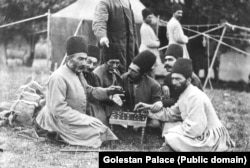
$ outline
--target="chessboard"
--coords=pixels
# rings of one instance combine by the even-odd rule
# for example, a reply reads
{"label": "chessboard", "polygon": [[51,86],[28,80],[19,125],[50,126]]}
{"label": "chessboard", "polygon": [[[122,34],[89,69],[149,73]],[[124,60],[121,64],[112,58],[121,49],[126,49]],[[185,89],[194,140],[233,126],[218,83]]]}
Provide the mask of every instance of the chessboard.
{"label": "chessboard", "polygon": [[110,124],[120,125],[124,125],[138,127],[146,127],[148,111],[147,110],[145,111],[134,112],[124,111],[113,111],[113,112],[109,120]]}
{"label": "chessboard", "polygon": [[[133,126],[134,128],[138,127],[137,128],[141,127],[142,128],[141,135],[141,144],[143,144],[145,134],[145,130],[147,121],[148,112],[147,110],[145,111],[134,112],[124,111],[120,110],[122,111],[113,111],[113,112],[109,120],[111,126],[111,130],[114,131],[113,129],[113,125]],[[111,145],[112,147],[112,142]]]}

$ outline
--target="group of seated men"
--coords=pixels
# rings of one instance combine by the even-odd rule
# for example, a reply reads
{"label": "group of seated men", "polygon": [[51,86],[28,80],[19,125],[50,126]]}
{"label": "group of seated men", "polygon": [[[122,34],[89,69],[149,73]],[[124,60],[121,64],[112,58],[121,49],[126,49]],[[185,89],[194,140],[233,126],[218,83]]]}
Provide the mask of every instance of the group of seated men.
{"label": "group of seated men", "polygon": [[[46,105],[39,113],[36,119],[36,124],[37,130],[43,130],[49,135],[56,133],[55,137],[64,142],[73,145],[77,145],[96,148],[100,147],[103,141],[118,139],[114,133],[109,129],[109,118],[113,111],[120,109],[130,111],[149,110],[149,119],[147,125],[149,127],[158,127],[162,129],[162,135],[166,141],[163,144],[163,148],[167,147],[174,151],[229,151],[233,144],[227,131],[218,118],[216,113],[207,95],[202,91],[200,80],[192,71],[192,60],[181,58],[183,55],[183,51],[182,47],[176,44],[170,44],[165,54],[165,66],[168,72],[162,86],[154,79],[147,75],[152,69],[156,60],[156,56],[151,52],[147,50],[143,51],[134,57],[126,73],[120,75],[119,70],[120,58],[117,56],[119,51],[119,45],[112,44],[108,47],[104,47],[102,51],[102,57],[104,63],[96,67],[100,53],[98,48],[93,46],[88,46],[84,37],[80,36],[72,36],[67,41],[67,58],[64,65],[58,68],[51,76],[47,86]],[[117,103],[113,98],[123,93],[122,104]]]}

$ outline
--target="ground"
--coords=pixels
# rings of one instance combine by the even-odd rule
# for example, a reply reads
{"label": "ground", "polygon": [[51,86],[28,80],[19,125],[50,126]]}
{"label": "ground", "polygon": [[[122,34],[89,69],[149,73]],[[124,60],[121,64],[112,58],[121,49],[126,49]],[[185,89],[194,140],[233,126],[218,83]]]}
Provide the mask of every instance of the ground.
{"label": "ground", "polygon": [[[140,145],[140,130],[136,131],[130,128],[126,129],[121,127],[115,127],[115,133],[121,139],[113,144],[112,150],[108,142],[106,143],[99,149],[88,149],[80,147],[60,145],[49,141],[39,141],[22,137],[17,135],[17,131],[10,127],[0,127],[0,148],[4,150],[0,154],[0,168],[22,167],[43,168],[82,167],[98,167],[98,151],[113,150],[140,151],[157,151],[163,142],[163,140],[160,136],[159,130],[147,130],[144,145]],[[212,101],[219,117],[228,130],[232,138],[236,144],[234,151],[250,151],[249,141],[250,137],[250,106],[249,102],[250,98],[250,94],[246,92],[241,92],[228,89],[213,89],[215,90],[206,89],[205,91]],[[0,102],[11,101],[15,100],[16,96],[15,94],[19,86],[24,83],[26,78],[30,76],[33,72],[39,73],[46,72],[46,64],[45,60],[37,62],[37,60],[35,60],[33,68],[26,68],[21,66],[11,65],[5,69],[0,69],[0,77],[2,82],[0,86]],[[62,151],[66,149],[73,149],[76,150],[72,152],[66,151]]]}

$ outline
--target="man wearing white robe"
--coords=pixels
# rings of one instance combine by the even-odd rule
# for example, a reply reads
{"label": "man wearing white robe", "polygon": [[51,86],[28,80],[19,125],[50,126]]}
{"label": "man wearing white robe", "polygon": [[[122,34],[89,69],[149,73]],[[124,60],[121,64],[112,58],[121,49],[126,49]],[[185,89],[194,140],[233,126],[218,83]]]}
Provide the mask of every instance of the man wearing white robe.
{"label": "man wearing white robe", "polygon": [[[196,87],[191,84],[192,68],[192,64],[191,60],[187,59],[179,58],[175,64],[172,71],[172,81],[175,88],[177,90],[181,93],[179,99],[175,105],[169,108],[164,108],[156,113],[150,112],[148,117],[169,123],[176,123],[171,125],[171,127],[164,127],[163,132],[163,136],[165,140],[164,146],[169,146],[172,150],[177,151],[185,152],[189,151],[229,151],[234,145],[233,141],[232,141],[226,128],[222,124],[217,115],[210,100],[206,94]],[[149,105],[144,103],[140,103],[136,105],[137,109],[147,108],[152,109],[153,105]]]}
{"label": "man wearing white robe", "polygon": [[182,19],[183,12],[182,8],[179,4],[175,4],[173,7],[173,15],[171,19],[169,21],[167,25],[167,36],[169,41],[168,45],[173,44],[178,44],[182,46],[183,48],[183,58],[190,58],[189,55],[186,45],[188,42],[188,38],[184,33],[182,27],[180,23],[181,17]]}
{"label": "man wearing white robe", "polygon": [[152,77],[154,77],[154,75],[165,75],[164,66],[161,60],[160,55],[158,48],[160,46],[160,42],[155,32],[152,27],[152,26],[156,24],[156,18],[152,12],[149,8],[146,8],[142,10],[142,14],[144,22],[142,24],[140,29],[141,41],[140,47],[139,50],[140,54],[143,51],[148,50],[152,52],[156,57],[156,61],[154,66],[153,68],[153,72]]}

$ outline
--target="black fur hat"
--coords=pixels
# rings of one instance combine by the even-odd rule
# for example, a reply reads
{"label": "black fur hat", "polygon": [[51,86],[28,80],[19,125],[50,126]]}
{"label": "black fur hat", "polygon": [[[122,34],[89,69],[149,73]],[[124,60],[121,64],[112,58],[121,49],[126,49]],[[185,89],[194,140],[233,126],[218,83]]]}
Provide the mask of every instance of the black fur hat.
{"label": "black fur hat", "polygon": [[88,56],[90,56],[95,57],[98,61],[100,58],[100,49],[98,47],[91,45],[89,45],[88,48]]}
{"label": "black fur hat", "polygon": [[167,49],[165,53],[165,56],[172,56],[176,58],[177,59],[183,57],[183,47],[177,44],[170,44]]}
{"label": "black fur hat", "polygon": [[141,72],[144,73],[149,72],[154,64],[156,60],[156,56],[151,52],[147,50],[144,51],[140,53],[134,58],[132,62],[138,66],[139,67],[140,67]]}
{"label": "black fur hat", "polygon": [[144,20],[148,15],[154,14],[152,12],[152,11],[148,8],[146,8],[142,10],[142,15]]}
{"label": "black fur hat", "polygon": [[181,74],[186,78],[191,78],[192,76],[193,69],[192,66],[192,60],[184,58],[178,58],[174,65],[172,69],[172,74],[175,73]]}
{"label": "black fur hat", "polygon": [[172,11],[173,15],[176,11],[180,10],[183,10],[181,5],[176,3],[172,6]]}
{"label": "black fur hat", "polygon": [[114,43],[110,43],[108,48],[107,46],[106,48],[106,45],[103,49],[103,58],[104,62],[107,62],[112,59],[116,59],[120,60],[120,55],[121,51],[120,49],[120,45]]}
{"label": "black fur hat", "polygon": [[87,43],[86,39],[82,36],[72,36],[68,38],[67,41],[66,51],[68,56],[69,56],[76,53],[87,53],[88,51]]}

